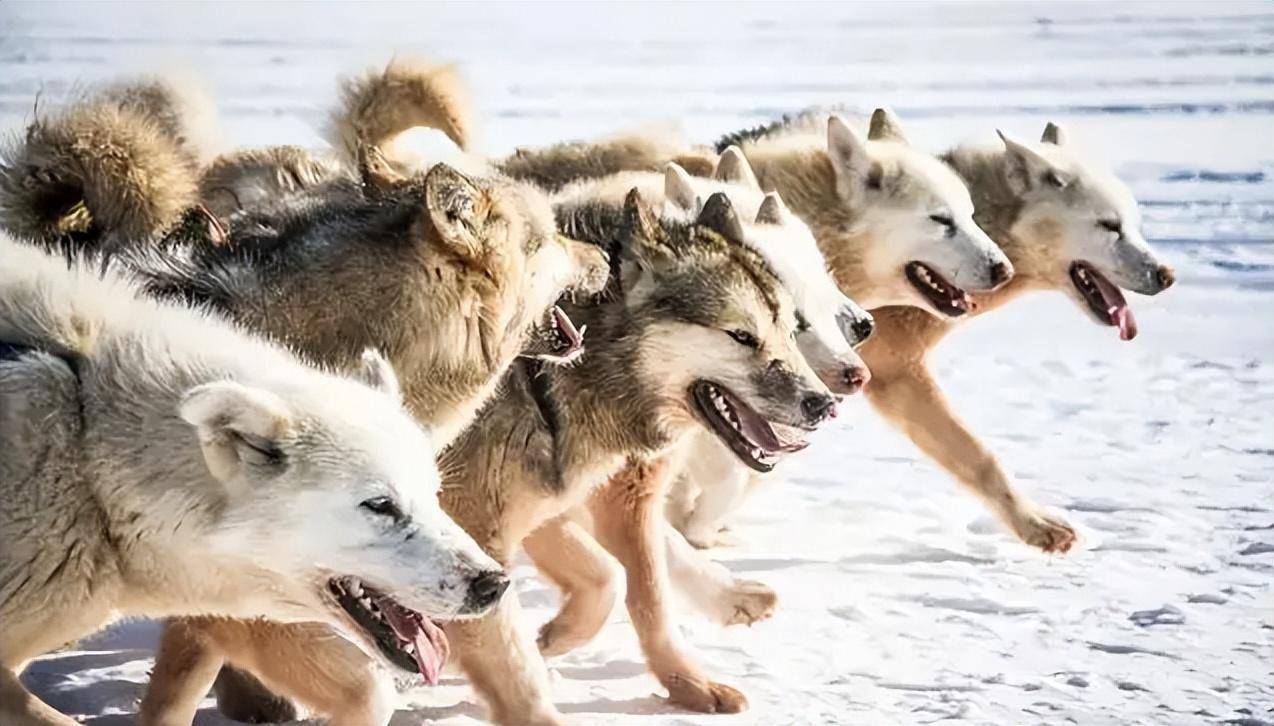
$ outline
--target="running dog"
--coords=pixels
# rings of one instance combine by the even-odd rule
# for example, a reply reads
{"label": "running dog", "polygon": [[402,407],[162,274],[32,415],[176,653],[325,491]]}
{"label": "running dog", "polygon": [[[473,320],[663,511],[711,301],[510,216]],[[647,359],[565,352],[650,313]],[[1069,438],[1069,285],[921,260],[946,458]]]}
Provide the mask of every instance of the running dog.
{"label": "running dog", "polygon": [[[0,237],[0,483],[5,503],[0,516],[0,719],[11,726],[64,726],[75,724],[28,693],[17,678],[29,660],[124,617],[204,615],[324,622],[360,650],[375,654],[381,641],[412,643],[421,662],[436,663],[448,650],[437,622],[483,614],[498,600],[509,582],[498,567],[438,506],[434,442],[403,410],[394,370],[378,353],[364,353],[352,380],[313,369],[282,348],[257,340],[215,314],[154,301],[115,270],[100,274]],[[214,674],[219,663],[205,660],[195,666]]]}

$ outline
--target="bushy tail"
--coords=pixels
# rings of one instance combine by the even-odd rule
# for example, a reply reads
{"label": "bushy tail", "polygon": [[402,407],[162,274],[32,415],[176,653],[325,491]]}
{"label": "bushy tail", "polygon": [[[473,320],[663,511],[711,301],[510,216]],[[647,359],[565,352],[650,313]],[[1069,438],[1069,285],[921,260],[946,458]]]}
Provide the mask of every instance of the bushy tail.
{"label": "bushy tail", "polygon": [[360,145],[385,149],[398,134],[415,127],[428,127],[442,132],[462,150],[468,150],[473,141],[474,125],[468,95],[454,65],[431,63],[416,59],[394,59],[384,69],[373,69],[360,76],[342,81],[340,93],[340,105],[332,114],[329,135],[331,143],[342,152],[351,166],[356,166]]}
{"label": "bushy tail", "polygon": [[142,241],[155,238],[177,223],[185,210],[195,204],[198,167],[201,157],[181,94],[166,80],[148,79],[106,87],[49,116],[37,115],[22,137],[12,140],[0,153],[0,224],[18,238],[49,244],[71,240],[77,247],[92,248],[114,241]]}

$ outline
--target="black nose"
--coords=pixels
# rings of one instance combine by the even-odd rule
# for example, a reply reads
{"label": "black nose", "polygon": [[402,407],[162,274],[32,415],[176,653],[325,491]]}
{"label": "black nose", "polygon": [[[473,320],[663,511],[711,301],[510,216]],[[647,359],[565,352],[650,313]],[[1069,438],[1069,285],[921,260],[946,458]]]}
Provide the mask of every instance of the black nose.
{"label": "black nose", "polygon": [[1166,265],[1161,265],[1155,273],[1155,278],[1160,291],[1164,290],[1172,286],[1175,281],[1175,274],[1173,269]]}
{"label": "black nose", "polygon": [[870,317],[865,317],[855,321],[853,325],[853,329],[859,343],[864,341],[871,336],[874,331],[874,319]]}
{"label": "black nose", "polygon": [[471,581],[465,602],[465,611],[474,614],[485,612],[499,600],[507,589],[510,583],[509,578],[502,573],[491,571],[480,574]]}
{"label": "black nose", "polygon": [[805,397],[801,403],[802,411],[810,424],[817,424],[830,417],[835,417],[835,400],[830,394],[812,394]]}
{"label": "black nose", "polygon": [[991,267],[991,274],[992,284],[997,285],[1007,282],[1012,275],[1010,266],[1004,262],[996,262]]}

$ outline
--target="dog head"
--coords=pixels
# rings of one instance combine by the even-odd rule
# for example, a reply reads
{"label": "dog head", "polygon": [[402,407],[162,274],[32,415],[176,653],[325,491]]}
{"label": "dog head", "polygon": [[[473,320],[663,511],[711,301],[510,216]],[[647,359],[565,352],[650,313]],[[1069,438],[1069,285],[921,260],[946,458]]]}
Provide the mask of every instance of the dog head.
{"label": "dog head", "polygon": [[673,416],[688,423],[696,421],[716,434],[743,463],[758,471],[770,471],[779,455],[804,447],[798,436],[835,415],[834,399],[798,350],[794,339],[799,326],[795,302],[762,256],[742,242],[747,233],[727,195],[719,192],[709,196],[693,223],[682,223],[654,215],[634,188],[625,201],[622,247],[637,271],[624,280],[624,301],[633,324],[639,374],[645,387],[666,403]]}
{"label": "dog head", "polygon": [[894,304],[917,306],[940,316],[960,316],[969,310],[965,292],[996,289],[1014,274],[1007,257],[973,221],[974,206],[967,189],[957,175],[937,159],[909,146],[894,115],[880,108],[873,115],[871,129],[865,140],[838,116],[830,116],[827,128],[827,153],[834,175],[836,199],[850,212],[847,234],[869,240],[867,248],[857,250],[857,264],[862,265],[863,289],[851,291],[876,306]]}
{"label": "dog head", "polygon": [[1098,323],[1118,327],[1122,340],[1132,339],[1138,330],[1120,288],[1151,296],[1168,288],[1175,281],[1174,271],[1155,255],[1140,232],[1140,217],[1135,199],[1126,186],[1109,171],[1073,153],[1061,128],[1049,122],[1038,145],[1027,145],[1000,133],[1005,146],[1002,175],[1019,208],[1008,234],[1012,257],[1021,274],[1048,287],[1062,290]]}
{"label": "dog head", "polygon": [[185,393],[179,415],[195,429],[207,469],[223,488],[225,498],[212,523],[207,541],[221,562],[246,563],[250,572],[266,573],[272,598],[264,614],[284,620],[323,620],[336,626],[369,653],[412,667],[433,681],[446,654],[446,640],[435,621],[480,615],[492,609],[509,583],[499,567],[464,531],[441,511],[437,497],[439,481],[431,440],[403,410],[393,369],[378,353],[364,354],[359,382],[320,374],[261,386],[225,381],[202,384]]}
{"label": "dog head", "polygon": [[833,393],[840,395],[859,392],[871,377],[867,367],[854,348],[864,342],[874,329],[874,322],[870,314],[843,294],[826,270],[826,263],[808,226],[789,211],[777,192],[763,193],[747,160],[739,146],[729,146],[720,156],[711,181],[692,178],[676,164],[669,164],[665,172],[665,203],[683,214],[699,212],[703,205],[701,200],[714,191],[723,191],[746,221],[742,222],[743,242],[763,257],[793,298],[797,317],[797,347],[821,379]]}
{"label": "dog head", "polygon": [[[609,277],[609,263],[602,249],[559,235],[547,197],[533,186],[496,175],[469,176],[442,162],[431,167],[420,182],[423,199],[422,233],[431,239],[452,268],[475,272],[471,279],[493,303],[481,315],[493,316],[499,313],[516,317],[490,320],[492,342],[504,339],[510,328],[518,328],[523,320],[533,322],[517,339],[524,352],[554,361],[571,360],[582,350],[582,338],[564,312],[554,304],[565,292],[596,293]],[[391,189],[414,182],[399,175],[373,148],[361,156],[360,167],[366,185],[373,188]],[[489,361],[502,357],[493,350],[488,352]]]}

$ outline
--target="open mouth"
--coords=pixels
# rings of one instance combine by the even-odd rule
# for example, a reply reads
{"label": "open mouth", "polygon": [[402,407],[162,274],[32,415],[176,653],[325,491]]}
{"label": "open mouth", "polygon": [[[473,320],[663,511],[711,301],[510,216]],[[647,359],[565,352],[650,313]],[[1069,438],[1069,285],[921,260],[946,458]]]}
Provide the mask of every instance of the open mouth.
{"label": "open mouth", "polygon": [[917,261],[912,261],[906,265],[904,269],[907,279],[938,312],[951,317],[961,316],[968,312],[971,306],[971,302],[965,291],[949,282],[929,266]]}
{"label": "open mouth", "polygon": [[1121,340],[1132,340],[1137,334],[1136,321],[1120,289],[1088,263],[1076,260],[1070,267],[1069,273],[1072,282],[1096,318],[1103,324],[1118,327]]}
{"label": "open mouth", "polygon": [[401,605],[391,598],[366,585],[356,578],[347,576],[330,579],[328,588],[338,604],[367,635],[389,662],[402,670],[420,673],[430,685],[436,685],[443,665],[449,655],[449,646],[442,628],[425,616]]}
{"label": "open mouth", "polygon": [[[806,447],[808,443],[798,437],[788,441],[781,440],[770,423],[726,388],[711,382],[700,380],[691,385],[691,396],[710,428],[732,451],[741,460],[752,469],[764,473],[772,470],[782,454],[798,451]],[[781,426],[785,432],[791,432],[793,427]]]}
{"label": "open mouth", "polygon": [[560,306],[554,305],[546,316],[546,320],[536,328],[523,354],[532,357],[555,363],[565,363],[575,360],[584,351],[583,336],[587,326],[577,329],[566,313]]}

